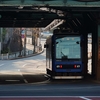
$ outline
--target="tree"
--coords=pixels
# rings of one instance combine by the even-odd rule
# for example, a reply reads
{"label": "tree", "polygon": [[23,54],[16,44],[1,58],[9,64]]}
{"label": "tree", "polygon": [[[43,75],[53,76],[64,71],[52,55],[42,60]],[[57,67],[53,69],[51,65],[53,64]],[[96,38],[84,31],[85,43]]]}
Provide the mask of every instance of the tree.
{"label": "tree", "polygon": [[33,36],[32,40],[33,38],[32,43],[34,43],[34,46],[33,53],[37,52],[36,51],[37,41],[38,43],[37,39],[39,35],[39,28],[32,28],[32,38]]}

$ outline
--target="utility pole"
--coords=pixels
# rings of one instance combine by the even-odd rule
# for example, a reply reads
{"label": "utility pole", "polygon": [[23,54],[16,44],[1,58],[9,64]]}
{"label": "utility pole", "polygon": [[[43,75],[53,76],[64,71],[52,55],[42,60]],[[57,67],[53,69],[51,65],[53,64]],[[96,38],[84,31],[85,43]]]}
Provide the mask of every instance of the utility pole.
{"label": "utility pole", "polygon": [[19,56],[22,56],[21,52],[22,50],[23,45],[22,40],[22,36],[21,31],[22,31],[20,27],[19,30],[19,34],[20,38],[19,36],[20,40],[20,44],[19,51]]}
{"label": "utility pole", "polygon": [[33,28],[32,29],[32,38],[33,36],[32,42],[34,46],[33,51],[33,53],[37,52],[35,51],[36,47],[36,43],[35,36],[35,32]]}
{"label": "utility pole", "polygon": [[27,31],[25,27],[25,31],[24,40],[24,56],[26,56],[26,33]]}
{"label": "utility pole", "polygon": [[41,45],[41,28],[39,28],[39,45]]}
{"label": "utility pole", "polygon": [[2,28],[0,28],[0,53],[1,55],[2,45]]}

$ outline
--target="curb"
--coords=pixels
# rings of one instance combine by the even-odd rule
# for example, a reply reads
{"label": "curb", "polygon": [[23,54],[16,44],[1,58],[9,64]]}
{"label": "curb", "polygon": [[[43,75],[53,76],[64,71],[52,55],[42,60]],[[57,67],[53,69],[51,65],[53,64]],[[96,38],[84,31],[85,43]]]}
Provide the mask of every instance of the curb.
{"label": "curb", "polygon": [[20,57],[8,59],[9,60],[13,60],[26,58],[38,55],[44,52],[44,48],[41,52],[29,55]]}
{"label": "curb", "polygon": [[100,81],[98,80],[92,80],[92,82],[99,84],[100,84]]}

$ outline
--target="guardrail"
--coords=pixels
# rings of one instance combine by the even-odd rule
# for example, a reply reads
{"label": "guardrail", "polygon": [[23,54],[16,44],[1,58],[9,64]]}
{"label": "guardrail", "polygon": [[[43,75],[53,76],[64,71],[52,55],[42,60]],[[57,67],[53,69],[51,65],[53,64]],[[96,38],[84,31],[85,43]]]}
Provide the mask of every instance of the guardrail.
{"label": "guardrail", "polygon": [[1,54],[0,56],[0,60],[5,60],[12,59],[19,58],[31,55],[36,53],[36,54],[42,51],[42,46],[36,46],[35,51],[35,52],[32,50],[26,50],[25,54],[23,49],[20,53],[20,51],[11,53]]}

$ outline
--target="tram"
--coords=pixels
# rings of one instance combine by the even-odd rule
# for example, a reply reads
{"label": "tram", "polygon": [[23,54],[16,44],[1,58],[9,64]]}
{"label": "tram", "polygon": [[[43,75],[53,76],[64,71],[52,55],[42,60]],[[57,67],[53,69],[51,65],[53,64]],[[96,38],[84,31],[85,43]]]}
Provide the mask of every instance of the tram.
{"label": "tram", "polygon": [[83,70],[84,64],[82,60],[83,60],[82,49],[82,43],[84,40],[82,36],[78,33],[74,33],[66,31],[60,30],[54,30],[53,35],[47,38],[46,42],[44,46],[45,49],[46,47],[46,67],[47,75],[48,75],[53,79],[79,79],[83,78]]}

